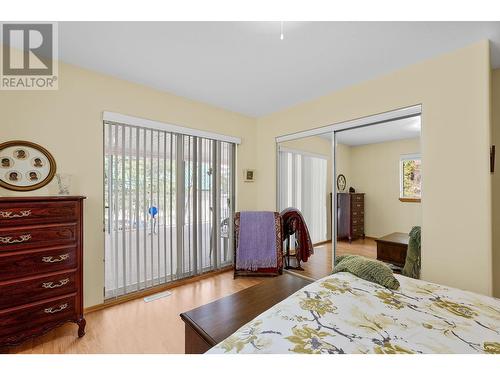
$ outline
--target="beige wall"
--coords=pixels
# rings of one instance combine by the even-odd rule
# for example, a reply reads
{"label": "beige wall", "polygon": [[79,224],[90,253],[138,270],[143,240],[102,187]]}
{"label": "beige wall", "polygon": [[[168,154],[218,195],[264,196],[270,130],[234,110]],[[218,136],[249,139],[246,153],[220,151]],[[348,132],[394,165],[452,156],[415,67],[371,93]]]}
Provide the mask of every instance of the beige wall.
{"label": "beige wall", "polygon": [[326,205],[325,209],[327,218],[327,239],[331,239],[331,220],[330,197],[330,193],[332,193],[332,178],[333,170],[331,154],[332,156],[332,144],[330,140],[317,136],[309,137],[280,143],[281,146],[292,149],[313,153],[321,155],[327,158],[327,187],[326,191],[327,195],[326,200]]}
{"label": "beige wall", "polygon": [[[85,243],[84,266],[84,305],[91,306],[103,302],[104,271],[103,262],[104,253],[103,222],[103,166],[102,150],[103,135],[102,112],[106,110],[224,134],[242,137],[242,145],[238,148],[237,177],[237,192],[239,209],[250,209],[256,207],[256,185],[242,182],[241,173],[244,168],[256,168],[255,120],[250,118],[128,82],[60,63],[59,90],[43,92],[25,91],[0,91],[0,142],[16,139],[28,140],[41,144],[51,151],[58,163],[58,172],[68,173],[73,176],[72,194],[79,194],[87,196],[85,204],[84,239]],[[54,186],[21,195],[38,195],[56,193]],[[0,189],[0,195],[13,195],[10,191]]]}
{"label": "beige wall", "polygon": [[496,145],[496,161],[495,172],[492,176],[492,184],[493,216],[493,222],[492,226],[493,232],[493,260],[492,264],[493,272],[493,282],[494,296],[500,299],[500,69],[492,70],[492,83],[491,87],[492,91],[492,106],[491,110],[492,118],[492,134],[493,138],[492,143]]}
{"label": "beige wall", "polygon": [[350,147],[350,176],[350,186],[354,187],[356,191],[365,193],[365,232],[367,236],[377,238],[395,232],[408,233],[414,225],[421,225],[421,203],[414,203],[402,202],[398,199],[400,194],[399,187],[400,174],[399,167],[400,158],[401,154],[420,153],[419,139],[408,139],[399,141],[387,142],[354,147]]}
{"label": "beige wall", "polygon": [[351,163],[351,147],[345,144],[337,143],[336,150],[336,170],[337,176],[341,174],[345,175],[346,181],[346,191],[348,191],[349,187],[352,186]]}
{"label": "beige wall", "polygon": [[[382,77],[362,83],[259,119],[257,123],[257,136],[259,140],[258,166],[259,176],[257,183],[260,209],[272,209],[275,205],[275,151],[274,138],[278,136],[422,103],[423,112],[422,116],[423,190],[422,215],[423,236],[422,241],[422,277],[427,280],[490,295],[492,291],[491,185],[488,167],[489,162],[490,126],[489,118],[490,104],[489,90],[490,70],[489,45],[487,40],[473,45],[406,68]],[[467,178],[462,178],[459,185],[452,183],[467,170]],[[478,199],[467,199],[473,193]]]}

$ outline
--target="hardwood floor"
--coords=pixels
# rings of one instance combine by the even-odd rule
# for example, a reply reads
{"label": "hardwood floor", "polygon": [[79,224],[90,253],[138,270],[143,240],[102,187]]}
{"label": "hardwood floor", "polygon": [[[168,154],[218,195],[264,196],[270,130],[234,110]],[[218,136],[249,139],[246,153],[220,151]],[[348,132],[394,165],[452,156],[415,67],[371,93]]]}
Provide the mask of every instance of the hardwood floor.
{"label": "hardwood floor", "polygon": [[[173,295],[147,303],[141,298],[86,314],[87,326],[86,335],[78,340],[76,333],[78,327],[74,324],[66,324],[41,337],[29,340],[20,346],[10,349],[10,353],[40,354],[89,353],[184,353],[184,324],[180,319],[179,314],[260,283],[268,279],[247,277],[234,280],[232,270],[204,279],[170,289]],[[315,247],[315,253],[306,263],[302,263],[305,271],[294,271],[295,273],[315,279],[319,279],[331,273],[332,255],[331,242]],[[353,241],[351,245],[347,242],[338,242],[338,254],[356,254],[376,258],[376,242],[372,239]]]}
{"label": "hardwood floor", "polygon": [[[309,258],[308,262],[302,263],[303,271],[290,271],[294,273],[315,279],[318,279],[326,276],[331,273],[332,267],[332,243],[330,242],[317,246],[315,246],[313,255]],[[337,255],[354,254],[372,258],[376,258],[376,243],[374,239],[370,238],[366,238],[353,241],[350,245],[348,241],[339,241],[337,244]]]}
{"label": "hardwood floor", "polygon": [[41,337],[30,340],[18,347],[11,349],[10,353],[42,354],[83,353],[175,353],[179,354],[184,353],[184,324],[180,319],[179,314],[260,283],[267,279],[246,277],[233,280],[233,272],[229,271],[208,278],[171,289],[172,295],[147,303],[141,298],[101,310],[86,314],[87,326],[84,338],[78,339],[76,333],[78,327],[74,324],[67,324]]}
{"label": "hardwood floor", "polygon": [[[354,240],[350,245],[348,241],[337,241],[337,255],[344,255],[349,254],[365,256],[366,257],[376,259],[376,250],[377,246],[374,238],[367,237],[363,239]],[[331,242],[330,247],[331,249]]]}

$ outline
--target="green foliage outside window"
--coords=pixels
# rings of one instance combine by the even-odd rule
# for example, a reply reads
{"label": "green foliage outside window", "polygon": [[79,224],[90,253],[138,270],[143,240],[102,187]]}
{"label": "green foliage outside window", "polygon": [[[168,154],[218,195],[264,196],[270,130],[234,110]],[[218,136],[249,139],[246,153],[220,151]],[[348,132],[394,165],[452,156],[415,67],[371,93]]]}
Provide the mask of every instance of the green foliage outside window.
{"label": "green foliage outside window", "polygon": [[421,198],[421,161],[419,157],[414,159],[402,160],[402,172],[403,176],[402,191],[402,198]]}

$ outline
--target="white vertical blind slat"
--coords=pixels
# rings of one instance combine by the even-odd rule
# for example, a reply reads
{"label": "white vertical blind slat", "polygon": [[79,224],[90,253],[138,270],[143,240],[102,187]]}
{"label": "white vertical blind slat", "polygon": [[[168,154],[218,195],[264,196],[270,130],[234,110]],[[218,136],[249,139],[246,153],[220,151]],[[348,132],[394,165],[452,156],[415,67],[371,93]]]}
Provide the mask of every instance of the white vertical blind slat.
{"label": "white vertical blind slat", "polygon": [[121,257],[119,258],[121,263],[123,275],[122,274],[123,284],[122,288],[124,293],[127,284],[126,281],[126,255],[127,247],[126,234],[125,217],[126,213],[125,200],[126,189],[125,164],[125,126],[122,126],[121,129],[121,214],[122,242]]}
{"label": "white vertical blind slat", "polygon": [[192,266],[191,262],[192,258],[191,253],[191,226],[192,204],[191,206],[192,198],[192,184],[191,179],[192,177],[191,172],[192,168],[191,141],[191,137],[187,135],[186,139],[187,143],[187,180],[186,184],[187,192],[187,197],[186,201],[187,205],[187,243],[188,241],[187,250],[187,260],[188,258],[186,272],[191,275]]}
{"label": "white vertical blind slat", "polygon": [[173,243],[173,188],[174,184],[173,177],[173,157],[174,143],[175,139],[172,133],[170,133],[170,154],[169,152],[170,160],[170,169],[169,173],[170,191],[169,203],[170,209],[169,207],[170,218],[169,222],[170,230],[170,248],[169,246],[170,254],[170,280],[173,280],[173,248],[174,250]]}
{"label": "white vertical blind slat", "polygon": [[177,172],[176,177],[176,223],[177,233],[176,237],[177,257],[177,265],[176,278],[182,277],[183,271],[183,255],[184,253],[183,248],[184,238],[183,234],[184,228],[184,197],[185,193],[184,188],[184,169],[185,165],[184,158],[184,142],[182,136],[178,135],[177,138],[177,159],[176,168]]}
{"label": "white vertical blind slat", "polygon": [[146,192],[147,178],[147,131],[145,128],[143,135],[143,170],[142,193],[142,205],[141,203],[142,211],[142,221],[144,230],[143,231],[143,259],[142,257],[144,272],[144,278],[140,280],[143,281],[143,288],[147,286],[147,222],[148,224],[147,217]]}
{"label": "white vertical blind slat", "polygon": [[148,176],[149,178],[149,202],[146,207],[147,207],[147,215],[148,221],[150,225],[149,235],[150,239],[149,243],[150,247],[149,251],[150,255],[150,278],[151,276],[150,286],[154,285],[153,281],[154,279],[154,242],[153,229],[154,231],[153,222],[153,216],[151,212],[150,213],[150,208],[153,207],[153,201],[154,179],[154,165],[153,161],[154,157],[154,141],[153,139],[154,131],[152,129],[149,133],[150,137],[150,150],[149,155],[150,163]]}
{"label": "white vertical blind slat", "polygon": [[193,188],[192,197],[193,201],[192,214],[193,215],[192,222],[193,223],[192,230],[192,237],[193,249],[192,254],[193,274],[198,274],[198,217],[197,213],[198,205],[198,151],[197,147],[198,143],[198,138],[193,136],[193,147],[192,145],[193,152],[192,175],[193,178],[192,183]]}
{"label": "white vertical blind slat", "polygon": [[160,132],[157,132],[157,153],[156,158],[157,174],[156,172],[157,182],[156,190],[157,196],[156,202],[157,208],[156,220],[155,224],[157,239],[157,257],[156,261],[157,269],[157,276],[156,280],[158,285],[160,283],[161,273],[160,248],[161,244],[160,243],[160,230],[159,226],[160,224],[159,219],[160,221],[159,213],[161,212],[162,208],[160,200]]}
{"label": "white vertical blind slat", "polygon": [[[114,218],[113,233],[114,251],[113,256],[115,275],[114,279],[115,283],[115,293],[118,292],[119,285],[118,282],[118,245],[118,237],[117,239],[118,232],[118,228],[119,224],[118,219],[119,210],[118,203],[118,196],[119,192],[118,183],[118,155],[115,155],[114,160],[114,170],[113,180],[117,182],[113,184],[113,194]],[[117,127],[114,132],[114,145],[117,149],[118,139],[118,133],[119,127]]]}
{"label": "white vertical blind slat", "polygon": [[135,158],[136,162],[135,175],[135,222],[134,229],[136,240],[136,245],[135,249],[136,257],[136,275],[135,280],[136,286],[136,290],[140,290],[140,241],[139,230],[140,214],[139,191],[140,193],[139,184],[139,164],[140,134],[140,129],[136,127],[136,147]]}
{"label": "white vertical blind slat", "polygon": [[167,168],[166,170],[167,162],[166,156],[167,154],[167,133],[163,133],[163,160],[162,158],[163,163],[163,207],[164,207],[162,215],[163,217],[163,246],[164,268],[164,272],[162,276],[164,277],[164,282],[167,282],[167,231],[167,185],[166,181],[167,175]]}
{"label": "white vertical blind slat", "polygon": [[[132,222],[133,224],[132,215],[132,180],[133,182],[132,173],[132,153],[131,155],[133,137],[132,136],[132,128],[127,127],[128,131],[128,168],[129,172],[128,181],[128,209],[127,207],[128,215],[128,251],[127,255],[129,272],[128,274],[129,280],[126,286],[134,283],[132,276],[133,275],[132,268],[132,244],[133,246],[132,237]],[[126,293],[128,290],[126,287]]]}

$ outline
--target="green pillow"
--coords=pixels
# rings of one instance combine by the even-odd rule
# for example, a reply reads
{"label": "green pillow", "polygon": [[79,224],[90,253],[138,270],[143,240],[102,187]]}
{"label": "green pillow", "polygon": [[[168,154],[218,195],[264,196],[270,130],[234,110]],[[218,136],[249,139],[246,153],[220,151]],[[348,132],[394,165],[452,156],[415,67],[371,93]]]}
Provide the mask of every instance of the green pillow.
{"label": "green pillow", "polygon": [[343,272],[348,272],[365,280],[376,283],[390,289],[398,289],[400,285],[398,280],[394,276],[390,268],[385,264],[379,261],[356,255],[346,255],[337,258],[337,263],[332,273]]}
{"label": "green pillow", "polygon": [[417,279],[420,277],[421,259],[421,226],[414,226],[410,232],[409,237],[409,241],[405,263],[402,273],[405,276]]}

